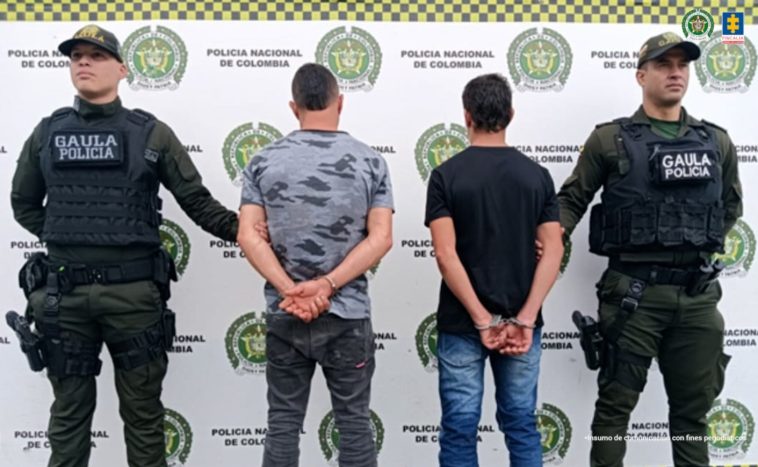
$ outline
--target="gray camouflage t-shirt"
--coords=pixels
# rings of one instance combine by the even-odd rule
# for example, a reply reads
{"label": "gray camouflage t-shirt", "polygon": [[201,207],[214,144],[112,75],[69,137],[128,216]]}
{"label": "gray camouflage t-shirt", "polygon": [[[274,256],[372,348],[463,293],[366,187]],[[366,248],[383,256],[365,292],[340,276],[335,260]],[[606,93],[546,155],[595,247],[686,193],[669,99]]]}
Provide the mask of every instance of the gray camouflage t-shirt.
{"label": "gray camouflage t-shirt", "polygon": [[[240,204],[257,204],[265,208],[272,247],[279,261],[290,276],[296,281],[308,280],[327,273],[337,266],[357,244],[367,236],[366,223],[368,211],[376,207],[394,208],[389,174],[385,160],[368,146],[344,132],[298,130],[267,146],[254,156],[244,171],[244,182]],[[370,303],[366,276],[362,275],[341,288],[331,300],[330,312],[347,319],[357,319],[370,317]],[[281,298],[275,288],[267,283],[264,288],[268,312],[280,312],[278,305]]]}

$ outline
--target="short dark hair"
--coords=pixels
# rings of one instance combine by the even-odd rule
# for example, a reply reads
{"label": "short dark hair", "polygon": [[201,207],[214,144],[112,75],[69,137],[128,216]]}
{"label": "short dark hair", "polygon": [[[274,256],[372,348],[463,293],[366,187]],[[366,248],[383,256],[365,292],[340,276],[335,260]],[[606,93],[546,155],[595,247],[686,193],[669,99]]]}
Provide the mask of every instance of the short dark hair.
{"label": "short dark hair", "polygon": [[337,82],[333,74],[325,67],[319,64],[312,63],[308,63],[301,66],[296,72],[293,78],[292,85],[292,96],[294,101],[298,108],[309,110],[324,110],[339,94],[339,90]]}
{"label": "short dark hair", "polygon": [[485,74],[477,77],[468,82],[464,89],[462,97],[464,109],[471,115],[474,129],[490,132],[495,132],[505,129],[511,121],[512,93],[506,78],[499,74]]}

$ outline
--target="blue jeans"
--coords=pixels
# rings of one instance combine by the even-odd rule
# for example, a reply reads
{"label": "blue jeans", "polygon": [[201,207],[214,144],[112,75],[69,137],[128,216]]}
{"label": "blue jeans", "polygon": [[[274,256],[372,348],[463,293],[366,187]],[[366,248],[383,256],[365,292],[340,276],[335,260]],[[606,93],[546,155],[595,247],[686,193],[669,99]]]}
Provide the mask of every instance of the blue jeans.
{"label": "blue jeans", "polygon": [[270,313],[266,315],[267,325],[266,348],[267,363],[266,376],[268,387],[268,428],[264,448],[263,467],[297,467],[299,463],[299,438],[307,408],[312,378],[317,363],[321,366],[330,393],[335,423],[339,433],[339,467],[377,467],[377,455],[371,431],[369,410],[371,379],[375,368],[374,353],[374,339],[370,319],[347,320],[328,313],[310,323],[306,323],[286,313]]}
{"label": "blue jeans", "polygon": [[528,353],[517,357],[502,356],[496,352],[491,352],[482,345],[478,334],[454,334],[438,332],[439,390],[442,412],[439,461],[441,467],[477,467],[477,431],[481,413],[481,406],[484,389],[484,361],[489,357],[495,382],[497,410],[496,417],[499,429],[505,436],[505,442],[509,452],[511,466],[516,467],[542,466],[542,451],[540,435],[537,430],[535,413],[539,370],[541,328],[534,331],[533,343]]}

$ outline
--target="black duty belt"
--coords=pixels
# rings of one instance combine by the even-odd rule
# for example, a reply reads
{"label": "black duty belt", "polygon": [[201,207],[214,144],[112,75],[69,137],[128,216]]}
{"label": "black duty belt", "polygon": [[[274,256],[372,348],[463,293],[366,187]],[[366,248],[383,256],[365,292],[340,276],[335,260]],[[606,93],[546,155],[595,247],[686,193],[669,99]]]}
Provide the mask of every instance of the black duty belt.
{"label": "black duty belt", "polygon": [[652,263],[639,263],[622,261],[616,258],[609,259],[609,268],[626,275],[640,280],[650,285],[675,285],[682,286],[690,284],[694,280],[701,274],[698,268],[694,267],[683,269],[667,267]]}
{"label": "black duty belt", "polygon": [[155,280],[157,265],[155,256],[116,264],[90,265],[71,263],[58,263],[51,261],[48,266],[49,270],[58,272],[61,281],[65,287],[71,287],[96,283],[103,284],[112,284],[133,282],[143,280]]}

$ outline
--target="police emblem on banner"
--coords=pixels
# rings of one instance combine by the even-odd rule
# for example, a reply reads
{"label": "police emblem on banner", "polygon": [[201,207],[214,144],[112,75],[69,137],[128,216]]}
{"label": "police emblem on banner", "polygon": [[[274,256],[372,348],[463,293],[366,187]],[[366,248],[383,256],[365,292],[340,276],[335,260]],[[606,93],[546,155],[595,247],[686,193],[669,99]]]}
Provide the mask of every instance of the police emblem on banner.
{"label": "police emblem on banner", "polygon": [[325,35],[318,44],[316,52],[316,62],[330,69],[335,76],[342,92],[361,91],[359,90],[369,91],[374,87],[380,71],[382,59],[381,51],[378,44],[371,34],[361,28],[355,27],[348,28],[343,26],[332,30]]}
{"label": "police emblem on banner", "polygon": [[744,458],[752,442],[755,426],[753,417],[749,410],[742,404],[732,399],[726,399],[725,403],[717,399],[707,415],[707,425],[708,447],[711,458],[720,459]]}
{"label": "police emblem on banner", "polygon": [[381,263],[382,262],[379,262],[367,270],[365,274],[366,274],[367,279],[371,280],[374,279]]}
{"label": "police emblem on banner", "polygon": [[445,124],[441,123],[431,127],[424,132],[418,140],[415,149],[415,157],[418,171],[423,181],[427,182],[432,170],[464,149],[469,145],[466,128],[458,124],[452,123],[447,129]]}
{"label": "police emblem on banner", "polygon": [[421,322],[417,329],[415,337],[416,348],[418,356],[425,370],[430,373],[436,371],[438,366],[438,351],[437,347],[438,339],[438,335],[436,313],[432,313]]}
{"label": "police emblem on banner", "polygon": [[572,428],[568,418],[563,411],[556,406],[545,403],[536,410],[537,425],[537,429],[540,434],[542,449],[543,464],[559,464],[563,462],[570,445],[572,433]]}
{"label": "police emblem on banner", "polygon": [[563,242],[564,246],[564,250],[563,255],[561,261],[559,272],[559,279],[563,275],[567,267],[570,260],[573,245],[569,236],[564,236]]}
{"label": "police emblem on banner", "polygon": [[748,37],[745,37],[745,42],[741,45],[722,43],[722,33],[719,31],[707,42],[701,48],[701,57],[695,63],[695,68],[698,79],[705,92],[730,93],[735,92],[746,93],[756,73],[756,65],[757,59],[755,47]]}
{"label": "police emblem on banner", "polygon": [[572,53],[568,42],[556,31],[545,27],[541,33],[536,27],[525,31],[518,35],[511,44],[508,51],[508,66],[516,89],[520,91],[561,91],[564,87],[570,73],[572,62]]}
{"label": "police emblem on banner", "polygon": [[710,13],[701,9],[692,9],[683,16],[681,25],[682,25],[683,34],[687,40],[696,40],[694,41],[704,40],[710,38],[713,33],[714,27],[714,20]]}
{"label": "police emblem on banner", "polygon": [[224,166],[229,177],[235,186],[242,186],[242,175],[245,168],[256,153],[269,144],[283,137],[282,133],[272,126],[262,122],[260,122],[257,127],[252,123],[245,123],[235,128],[226,138],[223,145],[222,151]]}
{"label": "police emblem on banner", "polygon": [[[329,465],[334,466],[338,466],[339,446],[339,433],[337,429],[333,413],[331,410],[321,421],[318,432],[321,449]],[[370,409],[370,427],[377,454],[380,452],[383,444],[385,431],[382,421],[374,411]]]}
{"label": "police emblem on banner", "polygon": [[756,239],[752,230],[748,224],[741,219],[738,219],[734,226],[728,233],[724,242],[724,253],[714,255],[714,258],[722,261],[725,267],[721,275],[723,277],[729,277],[733,276],[742,277],[746,276],[752,264],[755,255],[756,247]]}
{"label": "police emblem on banner", "polygon": [[188,264],[190,253],[190,244],[189,239],[185,231],[177,224],[169,220],[164,218],[159,229],[159,234],[162,246],[170,255],[174,261],[178,276],[181,278]]}
{"label": "police emblem on banner", "polygon": [[161,26],[156,26],[154,30],[147,26],[137,30],[128,36],[122,48],[124,62],[128,69],[127,81],[132,89],[161,90],[167,89],[172,90],[177,88],[185,72],[187,63],[187,51],[184,43],[178,35],[168,28]]}
{"label": "police emblem on banner", "polygon": [[239,374],[265,374],[266,362],[266,332],[265,313],[260,313],[257,317],[255,311],[243,315],[236,319],[229,328],[226,334],[225,340],[227,357],[235,371]]}
{"label": "police emblem on banner", "polygon": [[192,446],[193,436],[190,426],[186,419],[176,411],[166,408],[164,419],[165,453],[166,461],[169,467],[183,467],[186,463]]}

